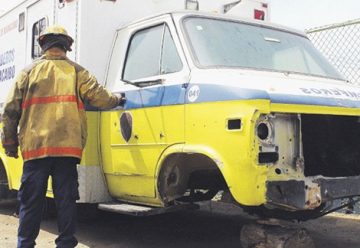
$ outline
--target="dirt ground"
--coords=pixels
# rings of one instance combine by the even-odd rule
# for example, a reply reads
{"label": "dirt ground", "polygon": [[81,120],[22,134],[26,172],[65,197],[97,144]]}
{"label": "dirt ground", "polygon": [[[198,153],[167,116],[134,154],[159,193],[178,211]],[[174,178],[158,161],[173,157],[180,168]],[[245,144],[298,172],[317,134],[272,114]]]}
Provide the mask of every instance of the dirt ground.
{"label": "dirt ground", "polygon": [[[211,208],[207,207],[201,210],[181,212],[148,217],[135,217],[103,212],[98,212],[96,216],[80,222],[77,236],[79,241],[78,248],[115,248],[168,247],[181,248],[185,247],[208,248],[220,247],[224,248],[241,247],[239,235],[242,225],[254,222],[253,218],[242,213],[241,211],[213,206]],[[335,213],[319,219],[293,225],[306,228],[314,240],[316,247],[347,248],[360,248],[360,216]],[[16,247],[16,235],[18,224],[18,219],[12,215],[15,207],[14,201],[0,204],[0,248],[7,248]],[[45,219],[42,223],[41,230],[37,242],[37,247],[46,248],[55,247],[54,242],[57,230],[55,217]]]}

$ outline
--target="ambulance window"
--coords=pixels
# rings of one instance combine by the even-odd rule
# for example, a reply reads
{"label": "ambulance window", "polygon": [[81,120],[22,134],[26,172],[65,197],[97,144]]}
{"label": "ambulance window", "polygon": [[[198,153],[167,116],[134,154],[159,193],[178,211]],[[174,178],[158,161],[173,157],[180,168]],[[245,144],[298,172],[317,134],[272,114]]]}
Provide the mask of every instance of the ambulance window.
{"label": "ambulance window", "polygon": [[23,12],[19,14],[19,18],[18,31],[20,32],[24,30],[25,28],[25,13]]}
{"label": "ambulance window", "polygon": [[164,36],[162,48],[161,69],[161,74],[173,73],[176,72],[181,71],[182,67],[182,63],[176,48],[175,44],[171,35],[169,29],[166,25]]}
{"label": "ambulance window", "polygon": [[123,77],[126,80],[133,80],[152,76],[159,75],[160,71],[161,42],[162,38],[163,29],[163,25],[157,26],[142,30],[138,32],[132,37],[128,51],[125,66]]}
{"label": "ambulance window", "polygon": [[41,32],[45,29],[47,25],[46,18],[43,18],[33,24],[32,31],[32,58],[35,59],[41,56],[41,48],[39,44],[38,43],[38,39],[40,35]]}
{"label": "ambulance window", "polygon": [[132,80],[164,74],[177,72],[181,70],[183,66],[169,29],[165,23],[161,25],[142,30],[138,32],[132,37],[128,51],[123,77],[123,79],[131,81]]}

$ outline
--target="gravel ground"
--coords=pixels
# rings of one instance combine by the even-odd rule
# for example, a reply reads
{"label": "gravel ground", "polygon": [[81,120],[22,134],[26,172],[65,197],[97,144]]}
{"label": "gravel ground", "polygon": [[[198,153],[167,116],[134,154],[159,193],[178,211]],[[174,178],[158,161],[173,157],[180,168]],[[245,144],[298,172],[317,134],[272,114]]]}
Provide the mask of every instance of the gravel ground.
{"label": "gravel ground", "polygon": [[[245,224],[254,222],[254,219],[237,210],[214,206],[210,210],[209,206],[202,210],[181,212],[148,217],[134,217],[98,211],[97,215],[80,222],[77,236],[79,241],[79,248],[89,247],[94,248],[121,248],[125,247],[134,248],[153,248],[168,247],[181,248],[185,247],[208,248],[222,247],[226,248],[241,247],[239,236],[241,227]],[[336,213],[317,219],[298,224],[291,224],[308,230],[317,247],[345,248],[360,248],[360,216]],[[15,208],[14,201],[0,204],[0,248],[7,248],[16,247],[16,233],[18,225],[18,219],[12,215]],[[45,248],[55,247],[54,242],[57,232],[56,221],[55,217],[49,217],[42,222],[41,230],[37,242],[37,247]]]}

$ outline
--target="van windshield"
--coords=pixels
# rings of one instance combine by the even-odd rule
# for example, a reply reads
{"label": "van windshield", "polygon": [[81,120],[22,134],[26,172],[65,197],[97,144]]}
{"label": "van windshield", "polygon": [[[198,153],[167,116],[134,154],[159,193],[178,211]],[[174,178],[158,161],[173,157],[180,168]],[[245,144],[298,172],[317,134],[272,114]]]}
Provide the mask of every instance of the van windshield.
{"label": "van windshield", "polygon": [[300,35],[266,27],[226,20],[205,18],[201,17],[187,17],[183,23],[186,35],[192,50],[193,56],[199,66],[207,68],[222,67],[242,67],[255,69],[298,73],[345,80],[315,48],[307,38]]}

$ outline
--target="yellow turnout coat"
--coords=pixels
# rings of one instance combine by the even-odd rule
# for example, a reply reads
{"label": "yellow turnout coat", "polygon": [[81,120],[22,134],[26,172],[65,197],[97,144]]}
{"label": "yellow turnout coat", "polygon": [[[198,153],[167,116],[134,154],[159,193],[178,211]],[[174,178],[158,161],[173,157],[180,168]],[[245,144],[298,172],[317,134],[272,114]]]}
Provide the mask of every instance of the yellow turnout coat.
{"label": "yellow turnout coat", "polygon": [[98,84],[95,77],[82,67],[66,58],[65,53],[48,50],[42,57],[20,73],[8,98],[4,108],[3,116],[3,134],[2,140],[3,146],[20,146],[24,161],[46,157],[67,156],[81,158],[87,135],[87,128],[84,101],[100,109],[112,108],[118,105],[120,99],[108,91],[102,86]]}

